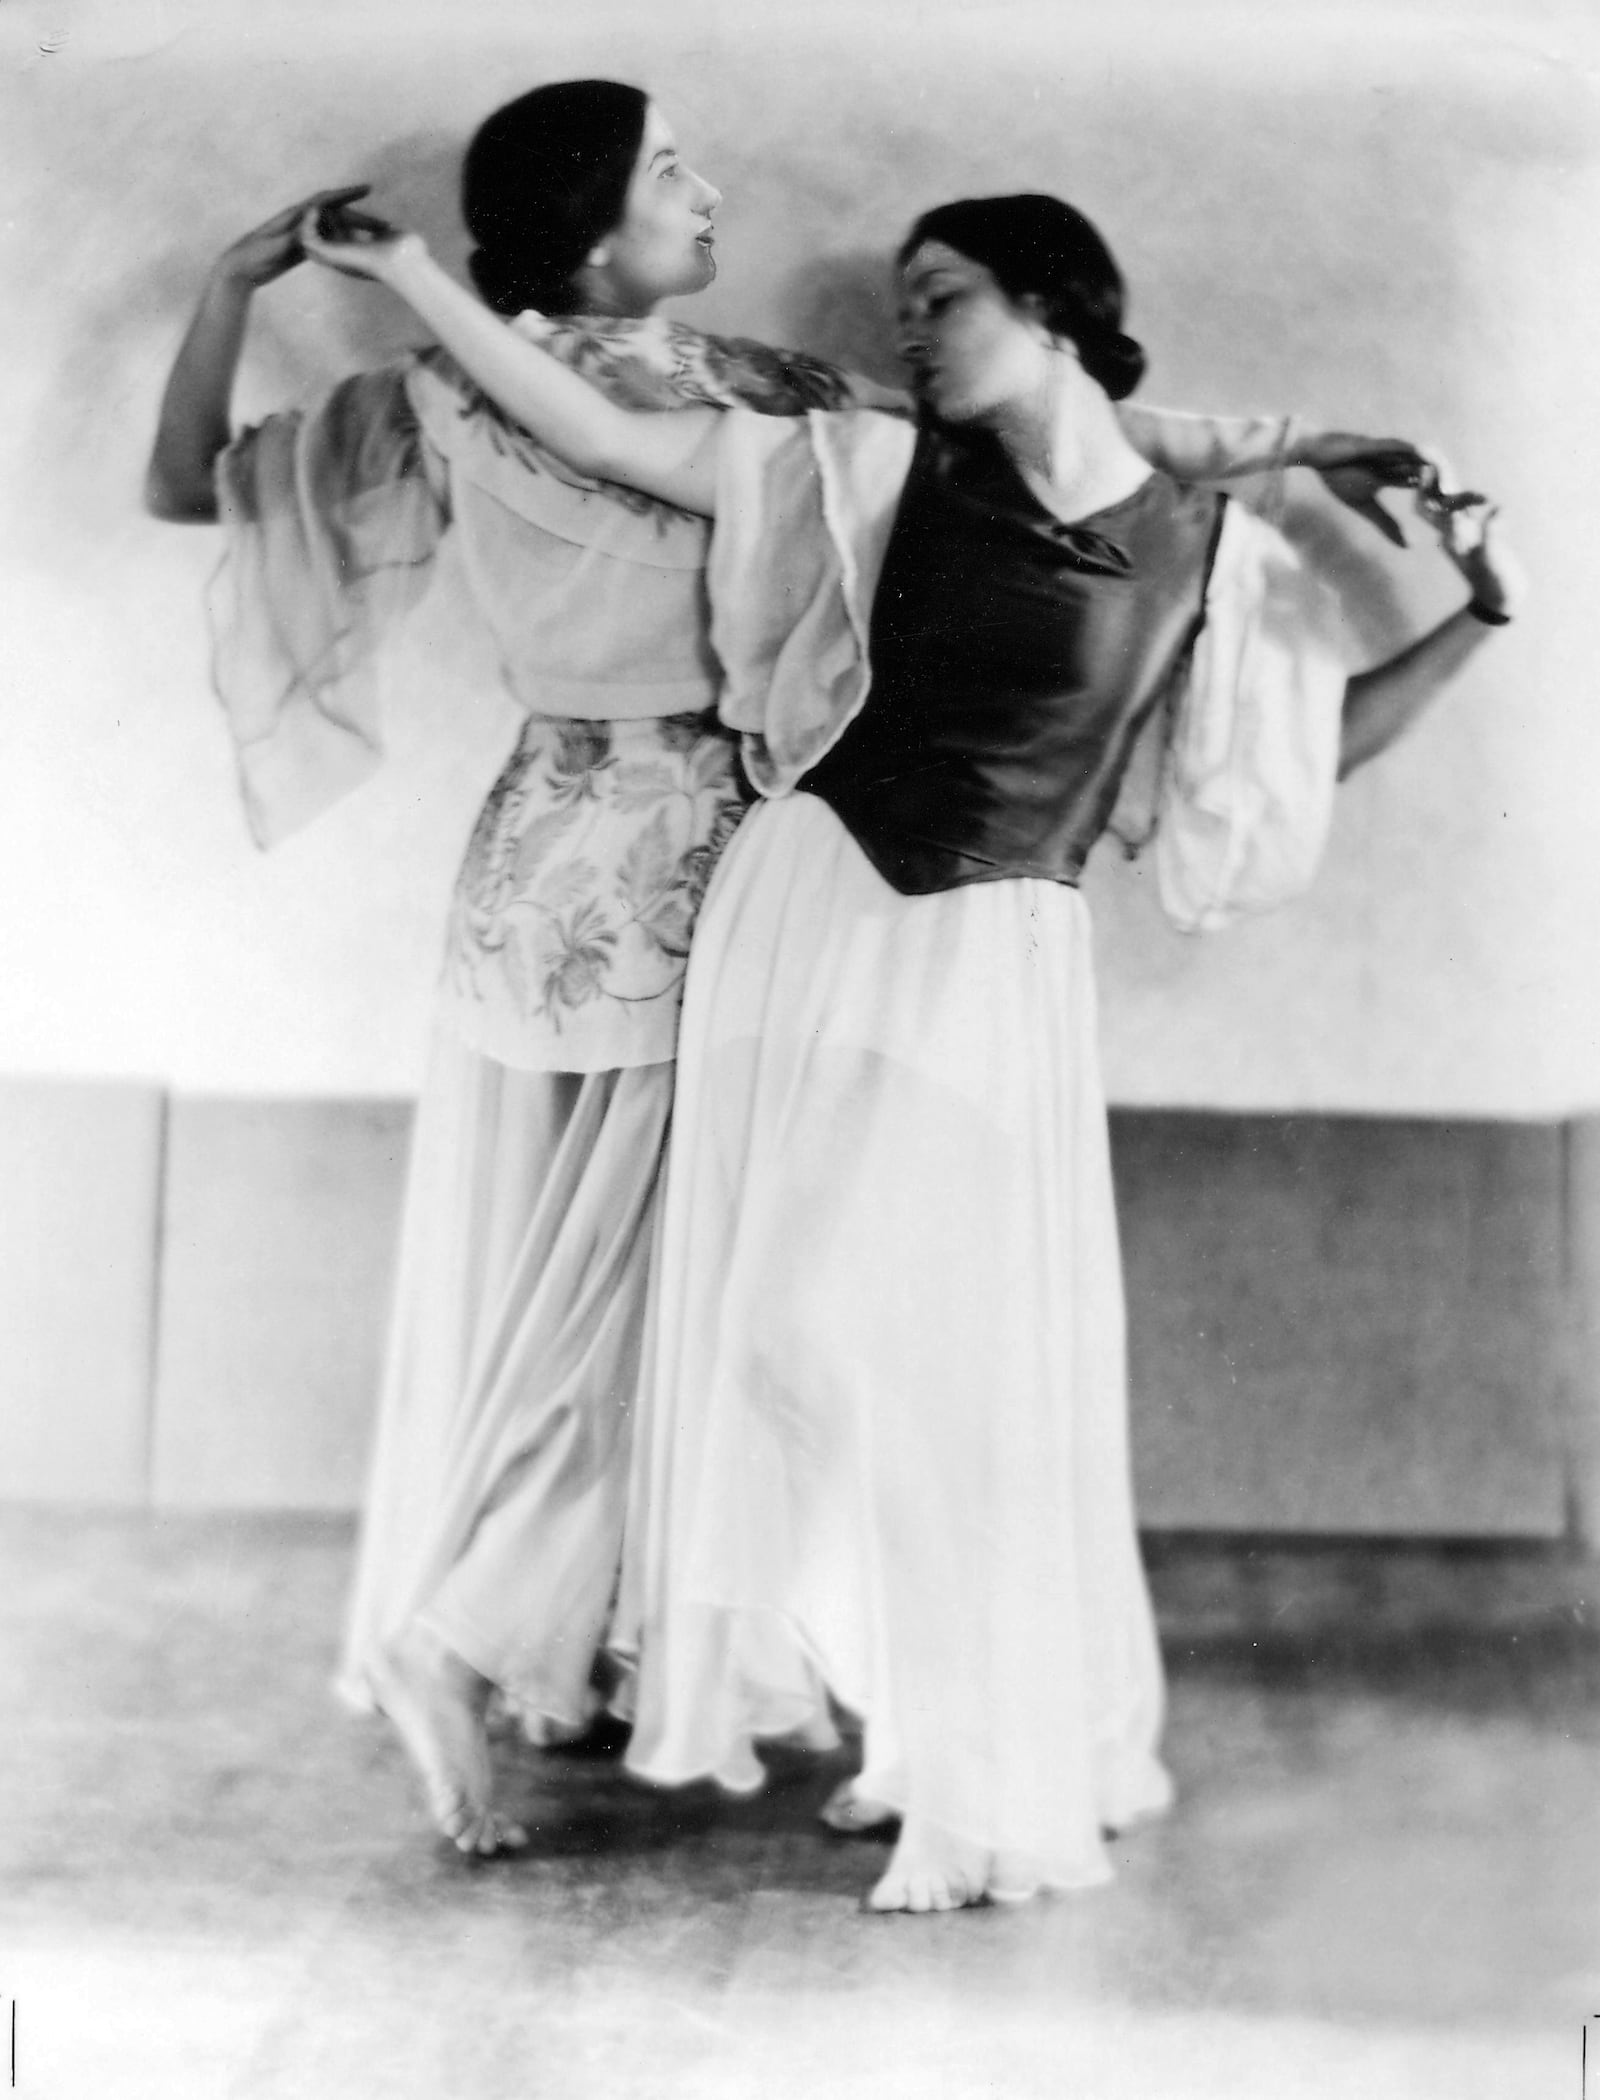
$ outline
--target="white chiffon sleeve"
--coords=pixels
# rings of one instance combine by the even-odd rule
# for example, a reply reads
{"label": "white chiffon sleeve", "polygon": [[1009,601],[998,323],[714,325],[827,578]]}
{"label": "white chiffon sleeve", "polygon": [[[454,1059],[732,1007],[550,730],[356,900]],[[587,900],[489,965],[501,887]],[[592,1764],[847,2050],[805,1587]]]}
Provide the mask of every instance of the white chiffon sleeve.
{"label": "white chiffon sleeve", "polygon": [[1239,505],[1228,503],[1207,594],[1205,619],[1178,699],[1159,797],[1154,856],[1162,909],[1183,931],[1208,932],[1293,899],[1308,887],[1326,843],[1335,792],[1347,667],[1341,652],[1336,602],[1283,537]]}
{"label": "white chiffon sleeve", "polygon": [[247,816],[257,844],[269,846],[313,819],[376,771],[383,754],[375,655],[384,631],[423,592],[448,515],[442,472],[426,444],[408,390],[409,368],[398,366],[355,376],[339,385],[313,410],[277,415],[240,435],[218,461],[216,484],[227,549],[209,594],[215,683],[233,736]]}
{"label": "white chiffon sleeve", "polygon": [[1128,440],[1147,461],[1181,482],[1214,481],[1258,474],[1280,474],[1288,464],[1291,451],[1303,431],[1295,416],[1218,416],[1158,408],[1128,401],[1117,404],[1117,417]]}
{"label": "white chiffon sleeve", "polygon": [[742,736],[746,768],[754,786],[765,796],[785,795],[816,764],[860,711],[870,686],[868,632],[874,592],[916,441],[913,423],[875,411],[812,412],[799,424],[734,409],[719,430],[717,509],[708,570],[712,641],[723,672],[721,719]]}

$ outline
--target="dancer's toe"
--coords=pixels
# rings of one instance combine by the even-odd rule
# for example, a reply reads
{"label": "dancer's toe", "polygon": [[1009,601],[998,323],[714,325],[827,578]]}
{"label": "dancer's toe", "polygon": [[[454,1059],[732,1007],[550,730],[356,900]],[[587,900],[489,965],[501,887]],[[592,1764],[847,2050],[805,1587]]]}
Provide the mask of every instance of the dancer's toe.
{"label": "dancer's toe", "polygon": [[486,1858],[524,1849],[529,1842],[527,1831],[522,1825],[505,1820],[492,1811],[459,1801],[452,1809],[434,1815],[437,1826],[463,1855]]}
{"label": "dancer's toe", "polygon": [[905,1912],[920,1914],[951,1911],[973,1905],[983,1900],[982,1889],[974,1890],[964,1878],[950,1878],[924,1873],[907,1876],[885,1875],[868,1897],[868,1908],[878,1912]]}
{"label": "dancer's toe", "polygon": [[465,1850],[474,1846],[478,1817],[472,1806],[460,1795],[439,1796],[430,1790],[428,1804],[430,1813],[439,1832]]}
{"label": "dancer's toe", "polygon": [[495,1820],[491,1814],[485,1812],[474,1815],[463,1834],[456,1839],[458,1847],[464,1852],[477,1857],[492,1857],[499,1850]]}
{"label": "dancer's toe", "polygon": [[952,1911],[984,1902],[991,1859],[983,1850],[912,1818],[907,1819],[886,1872],[866,1899],[868,1908],[877,1912],[906,1912],[917,1914]]}

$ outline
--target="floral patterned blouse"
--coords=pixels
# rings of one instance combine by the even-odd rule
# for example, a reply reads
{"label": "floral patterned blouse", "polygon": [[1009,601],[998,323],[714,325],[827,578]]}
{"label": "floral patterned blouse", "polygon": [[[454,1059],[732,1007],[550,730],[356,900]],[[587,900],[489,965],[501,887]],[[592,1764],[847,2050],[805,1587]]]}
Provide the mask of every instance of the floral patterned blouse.
{"label": "floral patterned blouse", "polygon": [[[236,440],[218,469],[228,555],[212,596],[219,688],[236,740],[247,810],[259,841],[272,844],[365,778],[383,758],[377,643],[424,589],[444,531],[458,533],[465,586],[497,646],[507,687],[527,721],[475,824],[454,891],[440,989],[444,1024],[497,1061],[532,1069],[605,1070],[672,1058],[691,927],[716,858],[747,806],[734,739],[717,724],[718,669],[708,639],[704,581],[709,525],[628,490],[584,480],[510,424],[443,354],[426,351],[403,365],[348,380],[311,412],[275,417]],[[548,320],[527,315],[517,324],[626,405],[658,409],[704,402],[790,416],[851,401],[851,382],[822,362],[656,320]]]}
{"label": "floral patterned blouse", "polygon": [[[630,490],[584,479],[510,423],[443,353],[430,351],[343,382],[311,410],[275,416],[240,435],[218,462],[218,496],[228,549],[211,594],[217,687],[234,737],[247,816],[263,846],[301,826],[371,774],[384,757],[378,644],[427,586],[444,533],[457,535],[463,584],[497,648],[504,684],[527,721],[477,820],[454,890],[440,990],[443,1023],[491,1058],[530,1070],[606,1070],[672,1059],[691,929],[717,857],[748,806],[734,739],[716,719],[723,673],[712,650],[706,589],[709,524]],[[706,403],[782,417],[882,400],[882,392],[814,359],[664,321],[523,316],[516,325],[625,405],[655,409]],[[1142,412],[1128,423],[1132,441],[1181,476],[1271,466],[1289,434],[1280,419],[1213,420]]]}

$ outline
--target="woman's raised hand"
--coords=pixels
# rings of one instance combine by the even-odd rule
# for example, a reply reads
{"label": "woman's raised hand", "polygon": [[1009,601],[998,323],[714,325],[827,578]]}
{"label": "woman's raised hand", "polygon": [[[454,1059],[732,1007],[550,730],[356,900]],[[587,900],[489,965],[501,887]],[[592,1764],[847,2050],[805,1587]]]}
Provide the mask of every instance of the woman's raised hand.
{"label": "woman's raised hand", "polygon": [[1435,529],[1442,549],[1468,585],[1473,609],[1496,624],[1510,620],[1522,609],[1529,587],[1526,571],[1505,538],[1497,506],[1477,495],[1467,504],[1445,502],[1419,495],[1418,512]]}
{"label": "woman's raised hand", "polygon": [[1303,439],[1294,451],[1292,462],[1315,470],[1330,493],[1397,545],[1407,544],[1402,526],[1377,499],[1385,490],[1410,489],[1418,492],[1419,504],[1427,494],[1458,509],[1484,500],[1470,491],[1447,497],[1442,493],[1449,474],[1434,454],[1406,440],[1368,437],[1344,432],[1316,432]]}
{"label": "woman's raised hand", "polygon": [[1473,607],[1492,620],[1512,618],[1521,608],[1529,588],[1526,572],[1505,539],[1497,505],[1481,493],[1459,490],[1451,467],[1437,451],[1424,454],[1424,471],[1416,486],[1416,516],[1433,530],[1445,555],[1459,571],[1471,592]]}
{"label": "woman's raised hand", "polygon": [[341,274],[381,282],[387,281],[395,262],[402,254],[424,254],[426,248],[421,236],[368,213],[355,211],[345,197],[313,203],[302,211],[296,235],[305,256]]}
{"label": "woman's raised hand", "polygon": [[365,184],[320,191],[285,208],[229,245],[220,255],[214,267],[215,276],[251,290],[265,286],[303,261],[306,253],[302,239],[302,226],[308,216],[323,212],[341,212],[369,192]]}

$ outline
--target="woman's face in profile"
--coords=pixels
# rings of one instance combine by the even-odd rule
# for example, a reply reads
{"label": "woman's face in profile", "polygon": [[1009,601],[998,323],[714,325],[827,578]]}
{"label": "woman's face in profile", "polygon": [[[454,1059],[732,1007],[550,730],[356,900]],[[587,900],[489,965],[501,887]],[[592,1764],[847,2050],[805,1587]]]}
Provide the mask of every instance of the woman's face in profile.
{"label": "woman's face in profile", "polygon": [[653,102],[647,110],[643,136],[619,222],[599,245],[607,260],[596,267],[624,302],[623,311],[645,309],[657,300],[703,290],[716,275],[710,216],[721,200],[719,192],[683,163],[668,121]]}
{"label": "woman's face in profile", "polygon": [[980,421],[1007,406],[1036,396],[1044,378],[1052,338],[1032,310],[1006,296],[988,269],[941,242],[929,241],[916,248],[899,273],[899,350],[909,366],[916,394],[944,422]]}

